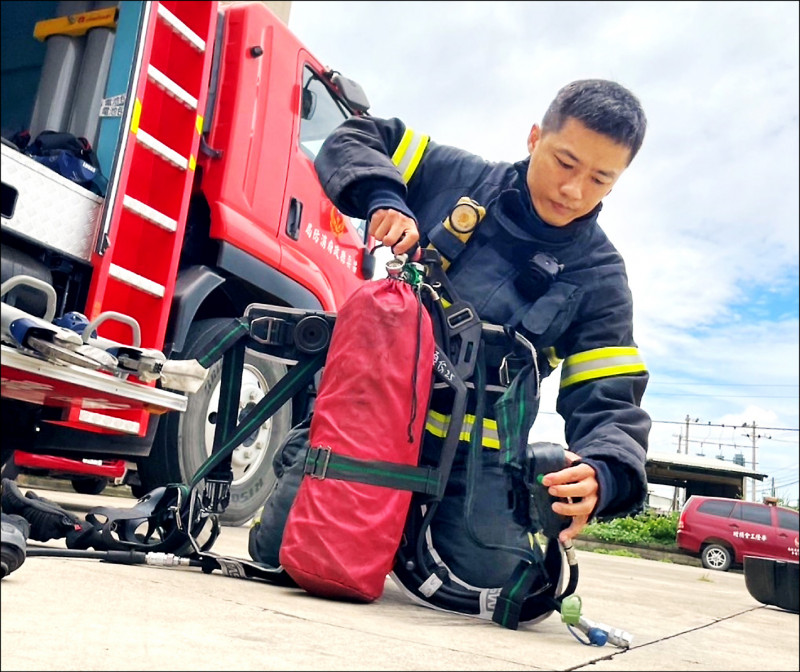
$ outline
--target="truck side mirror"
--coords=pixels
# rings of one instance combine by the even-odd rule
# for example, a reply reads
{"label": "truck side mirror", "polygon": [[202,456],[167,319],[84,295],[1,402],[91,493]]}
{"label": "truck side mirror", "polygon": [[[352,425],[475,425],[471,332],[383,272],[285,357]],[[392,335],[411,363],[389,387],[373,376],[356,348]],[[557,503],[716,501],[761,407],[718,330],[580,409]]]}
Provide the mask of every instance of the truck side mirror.
{"label": "truck side mirror", "polygon": [[302,93],[302,101],[301,118],[305,120],[311,119],[314,113],[316,107],[317,99],[316,93],[307,88],[303,88]]}
{"label": "truck side mirror", "polygon": [[364,113],[368,111],[370,104],[364,91],[360,85],[356,82],[343,76],[339,72],[334,72],[331,78],[331,82],[335,85],[342,96],[352,109],[360,113]]}

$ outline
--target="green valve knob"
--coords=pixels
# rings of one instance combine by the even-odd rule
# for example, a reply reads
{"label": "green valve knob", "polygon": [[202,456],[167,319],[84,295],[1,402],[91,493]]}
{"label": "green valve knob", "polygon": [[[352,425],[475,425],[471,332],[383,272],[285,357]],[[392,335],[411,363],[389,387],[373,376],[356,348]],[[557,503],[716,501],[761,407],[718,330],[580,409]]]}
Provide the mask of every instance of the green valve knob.
{"label": "green valve knob", "polygon": [[537,481],[540,485],[543,484],[544,474],[539,474],[536,478]]}
{"label": "green valve knob", "polygon": [[577,595],[573,594],[564,598],[561,603],[561,620],[568,625],[578,625],[581,615],[581,609],[582,605],[581,598]]}

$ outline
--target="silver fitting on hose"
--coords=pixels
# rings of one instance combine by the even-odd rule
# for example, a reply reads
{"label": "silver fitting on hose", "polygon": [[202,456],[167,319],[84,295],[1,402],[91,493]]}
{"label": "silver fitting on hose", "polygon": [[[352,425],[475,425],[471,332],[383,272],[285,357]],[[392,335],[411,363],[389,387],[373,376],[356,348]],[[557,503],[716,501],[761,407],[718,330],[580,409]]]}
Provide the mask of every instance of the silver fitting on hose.
{"label": "silver fitting on hose", "polygon": [[183,566],[188,566],[189,562],[188,558],[182,558],[171,553],[157,552],[148,552],[146,555],[146,564],[154,566],[170,567]]}
{"label": "silver fitting on hose", "polygon": [[403,268],[405,264],[405,259],[400,258],[406,255],[399,255],[401,256],[396,256],[392,259],[388,260],[385,264],[387,275],[392,278],[399,279],[402,274]]}
{"label": "silver fitting on hose", "polygon": [[577,565],[577,560],[575,550],[573,545],[572,540],[567,540],[569,541],[561,543],[561,544],[566,556],[568,564],[571,566]]}

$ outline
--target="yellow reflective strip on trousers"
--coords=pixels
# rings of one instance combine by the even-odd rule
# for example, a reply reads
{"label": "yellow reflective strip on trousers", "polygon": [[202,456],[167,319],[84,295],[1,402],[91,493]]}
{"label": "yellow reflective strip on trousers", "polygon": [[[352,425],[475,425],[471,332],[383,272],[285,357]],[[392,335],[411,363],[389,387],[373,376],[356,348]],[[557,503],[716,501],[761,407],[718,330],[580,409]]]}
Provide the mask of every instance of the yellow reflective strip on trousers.
{"label": "yellow reflective strip on trousers", "polygon": [[581,382],[606,377],[647,372],[647,368],[635,347],[610,347],[606,348],[600,348],[573,355],[565,359],[562,366],[560,389]]}
{"label": "yellow reflective strip on trousers", "polygon": [[[443,438],[446,436],[451,416],[442,414],[433,410],[429,410],[425,429],[437,437]],[[484,448],[500,449],[499,437],[496,421],[491,419],[484,419],[483,424],[483,429],[482,444]],[[475,415],[466,414],[459,436],[459,441],[470,441],[470,434],[475,421]]]}
{"label": "yellow reflective strip on trousers", "polygon": [[415,171],[420,161],[429,140],[428,136],[415,133],[411,128],[406,130],[392,157],[392,162],[396,165],[402,176],[404,182],[408,183]]}

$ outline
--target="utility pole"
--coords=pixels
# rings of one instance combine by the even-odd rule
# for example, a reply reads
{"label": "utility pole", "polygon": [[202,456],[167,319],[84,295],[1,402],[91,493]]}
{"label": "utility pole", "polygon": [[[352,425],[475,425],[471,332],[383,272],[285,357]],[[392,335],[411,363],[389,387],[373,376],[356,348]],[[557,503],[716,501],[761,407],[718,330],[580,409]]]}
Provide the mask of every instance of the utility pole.
{"label": "utility pole", "polygon": [[[757,457],[756,455],[757,451],[756,436],[757,438],[756,429],[756,424],[755,419],[752,423],[752,466],[754,473],[757,468]],[[751,501],[756,502],[756,478],[751,479],[752,496]]]}
{"label": "utility pole", "polygon": [[690,417],[687,413],[685,420],[686,424],[686,431],[685,438],[686,436],[685,449],[685,453],[688,454],[689,446],[689,427]]}

